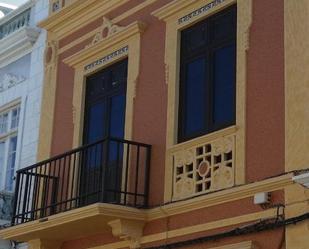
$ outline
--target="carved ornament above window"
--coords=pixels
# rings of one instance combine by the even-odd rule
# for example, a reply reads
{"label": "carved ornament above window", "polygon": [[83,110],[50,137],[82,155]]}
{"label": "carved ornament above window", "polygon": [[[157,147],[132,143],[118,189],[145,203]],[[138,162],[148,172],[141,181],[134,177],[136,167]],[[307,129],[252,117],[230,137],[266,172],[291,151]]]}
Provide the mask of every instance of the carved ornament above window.
{"label": "carved ornament above window", "polygon": [[13,74],[7,73],[8,74],[4,74],[3,78],[0,81],[0,92],[2,92],[19,84],[25,80],[26,79],[22,76],[18,76]]}
{"label": "carved ornament above window", "polygon": [[102,25],[95,34],[90,44],[86,46],[86,48],[90,47],[105,39],[118,32],[124,29],[124,27],[114,24],[112,21],[105,17],[103,17],[103,23]]}

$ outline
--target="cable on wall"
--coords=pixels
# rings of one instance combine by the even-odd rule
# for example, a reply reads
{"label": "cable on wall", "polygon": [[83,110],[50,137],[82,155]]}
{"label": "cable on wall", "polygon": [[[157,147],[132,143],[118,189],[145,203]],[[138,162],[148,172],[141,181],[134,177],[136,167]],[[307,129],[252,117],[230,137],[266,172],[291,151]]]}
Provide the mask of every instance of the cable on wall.
{"label": "cable on wall", "polygon": [[268,230],[273,230],[281,227],[285,227],[291,225],[296,225],[296,224],[309,219],[309,211],[308,213],[287,219],[284,219],[282,216],[280,217],[273,218],[259,221],[259,222],[236,228],[228,231],[215,234],[201,237],[184,241],[176,242],[167,244],[162,246],[146,247],[143,249],[170,249],[193,245],[225,238],[229,237],[233,237],[243,235],[260,232]]}

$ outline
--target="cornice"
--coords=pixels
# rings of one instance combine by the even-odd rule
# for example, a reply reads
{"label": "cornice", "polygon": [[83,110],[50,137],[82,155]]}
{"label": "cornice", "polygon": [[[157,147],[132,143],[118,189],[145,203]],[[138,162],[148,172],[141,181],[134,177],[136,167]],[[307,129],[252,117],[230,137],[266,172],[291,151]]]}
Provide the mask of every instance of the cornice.
{"label": "cornice", "polygon": [[135,22],[125,27],[118,32],[114,34],[113,34],[91,46],[87,46],[81,51],[65,59],[64,58],[64,63],[72,67],[75,67],[81,64],[83,64],[87,62],[91,57],[95,56],[103,51],[105,51],[109,48],[114,46],[115,44],[119,44],[122,42],[135,35],[143,32],[145,28],[144,24],[140,22]]}
{"label": "cornice", "polygon": [[79,0],[65,7],[60,11],[52,14],[45,20],[39,23],[39,27],[43,28],[50,32],[54,33],[58,39],[60,39],[76,31],[82,27],[93,21],[116,8],[124,4],[130,0],[112,0],[114,1],[106,0]]}
{"label": "cornice", "polygon": [[199,0],[175,0],[171,2],[158,9],[151,13],[160,20],[164,20],[173,15],[179,12],[180,10],[185,8],[191,5],[196,2],[201,1]]}
{"label": "cornice", "polygon": [[209,8],[215,7],[215,6],[224,2],[230,2],[232,3],[237,1],[235,0],[209,0],[205,1],[199,0],[175,0],[154,11],[152,14],[153,15],[159,19],[165,21],[171,17],[175,16],[173,15],[178,15],[183,9],[187,8],[196,3],[200,3]]}
{"label": "cornice", "polygon": [[0,45],[0,67],[2,67],[18,59],[28,53],[37,39],[39,35],[40,31],[36,28],[24,27],[7,36],[1,40]]}
{"label": "cornice", "polygon": [[294,184],[293,179],[292,181],[293,173],[284,175],[264,180],[257,182],[231,188],[203,195],[185,200],[175,202],[157,207],[147,211],[147,221],[163,218],[167,216],[171,216],[184,213],[189,212],[203,208],[218,205],[229,202],[246,198],[254,196],[254,194],[262,192],[270,192],[282,189],[287,186]]}

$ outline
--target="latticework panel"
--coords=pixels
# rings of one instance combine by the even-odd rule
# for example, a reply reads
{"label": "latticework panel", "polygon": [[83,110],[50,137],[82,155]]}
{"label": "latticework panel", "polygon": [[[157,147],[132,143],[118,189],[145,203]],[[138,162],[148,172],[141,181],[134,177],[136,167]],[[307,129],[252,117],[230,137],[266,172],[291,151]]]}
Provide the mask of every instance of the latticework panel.
{"label": "latticework panel", "polygon": [[234,185],[235,172],[234,168],[235,156],[235,135],[232,135],[224,137],[209,142],[195,145],[188,148],[182,148],[178,151],[172,154],[173,158],[173,200],[181,199],[213,191],[230,187]]}

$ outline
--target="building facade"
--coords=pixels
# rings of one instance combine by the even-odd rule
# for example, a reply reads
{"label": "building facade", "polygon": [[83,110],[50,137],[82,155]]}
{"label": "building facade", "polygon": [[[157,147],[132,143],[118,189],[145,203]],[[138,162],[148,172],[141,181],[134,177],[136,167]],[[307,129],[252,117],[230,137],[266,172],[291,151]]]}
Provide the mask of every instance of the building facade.
{"label": "building facade", "polygon": [[68,1],[50,0],[50,16],[39,25],[47,31],[47,45],[44,61],[45,73],[38,153],[38,163],[16,172],[16,193],[12,226],[1,231],[1,236],[5,239],[27,242],[31,249],[199,248],[220,249],[305,249],[309,247],[308,180],[309,146],[308,84],[309,74],[305,67],[309,57],[306,47],[309,41],[307,17],[309,13],[309,4],[307,0],[292,1],[288,0],[152,0],[74,0]]}
{"label": "building facade", "polygon": [[[41,0],[35,1],[30,0],[23,5],[9,12],[4,7],[8,6],[3,4],[1,11],[6,15],[0,19],[0,166],[1,170],[0,179],[0,220],[1,226],[7,226],[11,221],[13,196],[15,183],[15,171],[36,162],[38,142],[41,100],[42,94],[44,69],[43,62],[46,34],[44,30],[40,30],[35,24],[44,19],[48,16],[48,1]],[[9,248],[10,241],[2,241],[1,248]]]}

